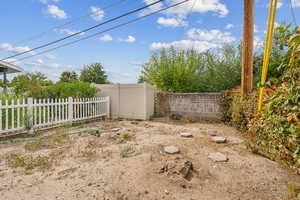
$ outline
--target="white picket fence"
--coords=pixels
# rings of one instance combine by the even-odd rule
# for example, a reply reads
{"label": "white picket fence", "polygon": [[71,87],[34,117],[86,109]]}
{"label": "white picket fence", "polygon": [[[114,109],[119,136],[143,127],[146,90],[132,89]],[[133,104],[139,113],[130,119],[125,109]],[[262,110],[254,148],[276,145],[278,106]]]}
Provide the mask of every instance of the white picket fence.
{"label": "white picket fence", "polygon": [[69,122],[78,121],[96,118],[105,116],[109,117],[110,111],[110,101],[109,97],[84,98],[80,98],[74,99],[70,97],[66,99],[32,99],[34,98],[11,100],[5,100],[3,103],[0,99],[0,134],[8,133],[23,130],[29,126],[36,128],[46,127]]}

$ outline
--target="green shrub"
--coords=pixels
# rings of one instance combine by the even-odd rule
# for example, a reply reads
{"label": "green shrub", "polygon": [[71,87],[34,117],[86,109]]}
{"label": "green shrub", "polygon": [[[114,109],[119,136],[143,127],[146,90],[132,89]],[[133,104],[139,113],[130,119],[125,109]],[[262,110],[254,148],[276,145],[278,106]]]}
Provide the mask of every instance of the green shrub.
{"label": "green shrub", "polygon": [[60,82],[48,87],[43,91],[42,96],[45,98],[66,98],[70,97],[83,98],[88,98],[95,97],[96,94],[99,90],[88,83],[84,82],[76,81],[74,82]]}

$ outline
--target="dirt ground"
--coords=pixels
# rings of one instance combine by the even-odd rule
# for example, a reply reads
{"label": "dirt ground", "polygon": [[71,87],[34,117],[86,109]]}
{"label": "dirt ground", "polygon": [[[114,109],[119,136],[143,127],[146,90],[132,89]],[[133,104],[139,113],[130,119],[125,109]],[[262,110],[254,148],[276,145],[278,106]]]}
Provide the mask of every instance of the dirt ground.
{"label": "dirt ground", "polygon": [[[103,132],[100,137],[86,133],[62,137],[57,134],[49,140],[23,143],[0,145],[0,200],[68,200],[81,199],[88,200],[92,199],[107,200],[207,200],[266,200],[285,199],[287,192],[287,183],[300,183],[300,177],[293,172],[278,164],[263,157],[253,154],[247,150],[242,139],[235,129],[219,124],[192,123],[186,124],[182,123],[149,121],[144,122],[128,121],[98,121],[84,126],[90,127],[95,126],[102,130],[114,130],[114,132]],[[209,153],[220,152],[228,156],[228,162],[215,162],[209,158]],[[163,148],[169,145],[179,146],[180,152],[176,154],[166,154]],[[227,142],[223,144],[216,144],[211,139],[211,134],[227,137]],[[188,132],[194,135],[190,138],[184,138],[179,135],[183,132]]]}

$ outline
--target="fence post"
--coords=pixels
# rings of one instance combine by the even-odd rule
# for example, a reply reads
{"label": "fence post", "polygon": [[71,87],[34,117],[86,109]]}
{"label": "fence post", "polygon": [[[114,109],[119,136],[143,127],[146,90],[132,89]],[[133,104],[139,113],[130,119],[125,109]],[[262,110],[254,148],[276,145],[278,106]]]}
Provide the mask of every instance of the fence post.
{"label": "fence post", "polygon": [[107,109],[106,113],[107,112],[106,114],[107,118],[110,118],[110,98],[108,95],[106,98],[106,103]]}
{"label": "fence post", "polygon": [[73,121],[73,98],[72,97],[68,97],[68,121],[71,122]]}
{"label": "fence post", "polygon": [[28,114],[27,118],[28,122],[27,121],[28,125],[28,128],[30,128],[29,133],[31,134],[35,133],[33,131],[34,122],[33,124],[33,98],[28,98],[27,100],[28,110]]}
{"label": "fence post", "polygon": [[147,106],[148,102],[146,101],[148,101],[147,96],[147,84],[145,81],[143,84],[143,89],[144,103],[144,120],[147,120],[148,118],[148,110]]}

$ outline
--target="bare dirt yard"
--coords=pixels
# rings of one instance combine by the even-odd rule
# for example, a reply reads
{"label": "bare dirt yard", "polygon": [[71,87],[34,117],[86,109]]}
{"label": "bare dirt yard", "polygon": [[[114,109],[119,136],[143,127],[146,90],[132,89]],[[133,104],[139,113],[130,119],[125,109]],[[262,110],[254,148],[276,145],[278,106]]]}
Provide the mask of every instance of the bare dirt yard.
{"label": "bare dirt yard", "polygon": [[[68,200],[81,199],[88,200],[92,199],[107,200],[207,200],[266,200],[285,199],[287,194],[287,183],[300,183],[300,177],[293,172],[277,163],[250,152],[246,149],[244,142],[235,129],[220,124],[188,123],[149,121],[142,122],[132,121],[100,121],[84,125],[87,129],[91,127],[106,130],[99,136],[86,133],[62,136],[66,133],[80,129],[85,131],[85,127],[64,129],[47,132],[54,135],[47,140],[0,145],[0,200]],[[215,137],[215,135],[225,137]]]}

